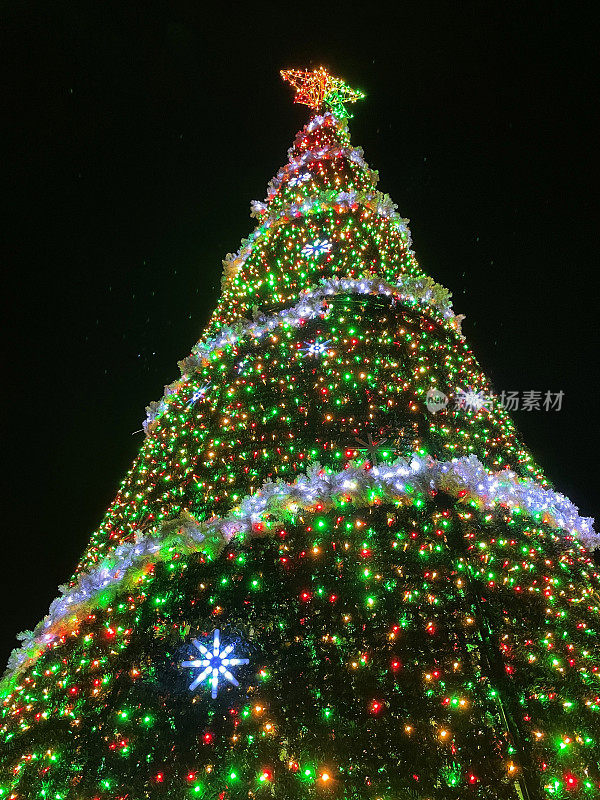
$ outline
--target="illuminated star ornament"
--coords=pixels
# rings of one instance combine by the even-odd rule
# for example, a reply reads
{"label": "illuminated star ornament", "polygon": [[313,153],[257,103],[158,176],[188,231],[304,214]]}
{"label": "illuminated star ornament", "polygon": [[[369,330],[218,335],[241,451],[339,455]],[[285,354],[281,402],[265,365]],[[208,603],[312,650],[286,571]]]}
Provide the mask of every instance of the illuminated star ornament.
{"label": "illuminated star ornament", "polygon": [[316,112],[320,111],[327,106],[339,119],[351,116],[345,107],[345,103],[352,103],[365,97],[363,92],[353,89],[340,79],[330,75],[324,67],[314,70],[281,70],[281,76],[297,90],[294,102],[307,105]]}
{"label": "illuminated star ornament", "polygon": [[193,639],[193,644],[200,653],[202,658],[182,662],[181,667],[191,667],[202,670],[188,687],[192,692],[205,680],[210,683],[212,690],[212,698],[216,698],[220,679],[224,678],[236,687],[239,683],[228,668],[250,663],[248,658],[243,659],[231,657],[235,644],[229,644],[221,650],[220,631],[216,629],[213,635],[212,651],[197,640]]}

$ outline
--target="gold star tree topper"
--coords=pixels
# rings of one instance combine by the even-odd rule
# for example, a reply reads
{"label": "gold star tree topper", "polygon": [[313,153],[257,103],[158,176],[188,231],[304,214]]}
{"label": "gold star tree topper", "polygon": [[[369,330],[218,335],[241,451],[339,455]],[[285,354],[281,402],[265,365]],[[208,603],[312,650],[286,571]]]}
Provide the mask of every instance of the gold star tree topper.
{"label": "gold star tree topper", "polygon": [[288,81],[296,90],[295,102],[307,105],[315,111],[319,111],[325,106],[329,107],[336,117],[347,117],[351,116],[345,107],[345,103],[355,102],[365,96],[363,92],[353,89],[342,80],[331,75],[322,65],[319,69],[311,70],[281,70],[280,74],[284,80]]}

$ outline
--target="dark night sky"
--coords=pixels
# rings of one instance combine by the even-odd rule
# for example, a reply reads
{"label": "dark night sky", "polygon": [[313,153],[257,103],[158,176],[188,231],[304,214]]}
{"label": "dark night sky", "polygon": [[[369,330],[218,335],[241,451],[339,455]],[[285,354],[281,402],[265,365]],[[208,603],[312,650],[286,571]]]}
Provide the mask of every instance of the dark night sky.
{"label": "dark night sky", "polygon": [[590,288],[599,264],[592,170],[599,130],[592,128],[596,99],[594,52],[599,35],[591,20],[572,3],[400,2],[390,6],[364,3],[360,13],[347,4],[220,4],[217,17],[207,18],[199,2],[53,2],[1,2],[4,95],[7,101],[4,154],[6,184],[4,296],[7,301],[4,338],[9,347],[4,393],[3,624],[1,662],[7,657],[17,631],[35,626],[71,571],[140,444],[144,409],[178,373],[176,364],[197,339],[217,297],[222,258],[250,232],[249,202],[264,197],[268,180],[286,160],[286,151],[308,114],[278,77],[280,67],[325,65],[368,94],[352,122],[352,136],[411,225],[416,253],[426,271],[453,292],[456,311],[468,315],[463,330],[496,390],[565,390],[563,411],[513,414],[524,440],[555,483],[587,515],[599,517],[597,411],[598,298]]}

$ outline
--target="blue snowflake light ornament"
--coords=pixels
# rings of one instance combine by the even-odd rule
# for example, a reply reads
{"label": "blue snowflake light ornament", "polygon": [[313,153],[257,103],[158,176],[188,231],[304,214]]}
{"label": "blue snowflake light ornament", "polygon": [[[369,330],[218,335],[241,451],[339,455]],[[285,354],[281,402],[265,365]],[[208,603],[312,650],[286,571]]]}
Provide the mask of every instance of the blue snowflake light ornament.
{"label": "blue snowflake light ornament", "polygon": [[224,679],[235,686],[239,686],[239,683],[231,672],[229,667],[248,664],[250,659],[232,657],[235,644],[229,644],[221,650],[220,632],[217,628],[213,633],[212,652],[195,638],[192,643],[200,653],[202,658],[185,661],[181,663],[181,667],[191,667],[202,670],[195,678],[188,688],[193,692],[204,680],[211,684],[211,693],[212,699],[216,698],[220,680]]}

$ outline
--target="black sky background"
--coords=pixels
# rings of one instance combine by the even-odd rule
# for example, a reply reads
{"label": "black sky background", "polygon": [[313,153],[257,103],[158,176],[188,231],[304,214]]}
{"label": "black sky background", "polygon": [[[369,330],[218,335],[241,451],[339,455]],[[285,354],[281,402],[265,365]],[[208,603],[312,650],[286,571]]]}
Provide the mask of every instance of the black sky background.
{"label": "black sky background", "polygon": [[278,77],[280,67],[326,66],[369,95],[355,110],[351,137],[381,176],[380,185],[411,221],[415,250],[423,269],[453,292],[456,312],[467,314],[464,332],[496,390],[565,390],[563,411],[513,414],[523,439],[558,488],[578,505],[582,513],[600,518],[598,491],[598,251],[595,166],[597,149],[595,59],[598,31],[589,6],[555,2],[499,3],[416,2],[388,4],[221,4],[208,11],[198,2],[53,2],[1,3],[4,116],[4,339],[3,488],[1,662],[7,657],[18,631],[35,626],[70,573],[139,447],[144,409],[178,374],[176,362],[190,351],[218,297],[222,258],[250,233],[249,202],[264,197],[268,180],[286,160],[286,151],[308,114]]}

